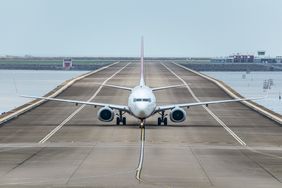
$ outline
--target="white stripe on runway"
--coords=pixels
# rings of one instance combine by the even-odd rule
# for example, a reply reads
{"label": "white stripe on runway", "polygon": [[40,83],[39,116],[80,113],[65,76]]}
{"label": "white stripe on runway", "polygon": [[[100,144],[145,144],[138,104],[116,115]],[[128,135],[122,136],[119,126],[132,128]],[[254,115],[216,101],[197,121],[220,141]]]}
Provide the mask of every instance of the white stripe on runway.
{"label": "white stripe on runway", "polygon": [[[221,119],[217,116],[208,108],[204,105],[202,107],[219,123],[229,134],[243,146],[244,146],[248,145],[237,135],[224,123]],[[179,76],[169,68],[165,65],[162,63],[161,63],[164,67],[179,79],[186,87],[191,94],[194,99],[198,102],[201,102],[197,96],[195,94],[189,85]]]}
{"label": "white stripe on runway", "polygon": [[[44,143],[51,137],[59,130],[69,121],[78,113],[86,106],[85,104],[83,105],[75,111],[60,124],[55,128],[41,140],[37,143]],[[111,76],[104,81],[98,89],[91,97],[92,98],[89,98],[87,102],[89,102],[93,100],[101,90],[104,84],[105,84],[116,75],[129,65],[131,63],[129,63],[127,64],[116,72]]]}

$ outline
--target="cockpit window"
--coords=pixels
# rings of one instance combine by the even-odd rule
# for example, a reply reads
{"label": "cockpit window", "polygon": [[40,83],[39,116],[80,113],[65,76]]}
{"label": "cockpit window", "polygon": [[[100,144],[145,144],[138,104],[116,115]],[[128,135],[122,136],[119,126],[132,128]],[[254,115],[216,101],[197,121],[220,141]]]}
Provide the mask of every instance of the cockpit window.
{"label": "cockpit window", "polygon": [[139,98],[135,98],[134,97],[133,102],[141,102],[142,101],[147,102],[151,102],[151,99],[149,98],[142,98],[144,99]]}
{"label": "cockpit window", "polygon": [[141,101],[147,102],[151,102],[151,99],[149,98],[145,98]]}

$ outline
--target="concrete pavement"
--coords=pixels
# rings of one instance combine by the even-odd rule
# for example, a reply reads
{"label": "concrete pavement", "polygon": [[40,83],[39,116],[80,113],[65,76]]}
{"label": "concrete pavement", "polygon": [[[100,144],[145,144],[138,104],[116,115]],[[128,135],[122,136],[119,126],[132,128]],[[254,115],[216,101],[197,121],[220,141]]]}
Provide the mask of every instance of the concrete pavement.
{"label": "concrete pavement", "polygon": [[[127,116],[128,126],[116,126],[114,121],[109,123],[100,122],[96,116],[97,108],[86,106],[73,116],[69,118],[80,106],[57,102],[46,102],[40,106],[3,125],[0,129],[0,187],[46,187],[50,186],[57,187],[281,187],[282,175],[282,133],[281,126],[240,103],[210,105],[208,110],[202,107],[192,107],[186,110],[188,117],[183,123],[176,124],[169,121],[169,126],[157,126],[157,114],[146,121],[143,164],[140,179],[136,180],[136,170],[140,158],[139,154],[141,144],[140,137],[141,131],[135,118]],[[147,85],[154,87],[177,84],[187,83],[190,88],[177,88],[156,92],[158,104],[165,104],[189,102],[195,101],[192,92],[201,101],[227,99],[230,97],[214,84],[203,78],[171,63],[149,63],[145,65]],[[57,97],[61,98],[83,100],[88,100],[99,89],[99,85],[94,84],[103,82],[116,73],[107,83],[133,87],[139,82],[139,63],[126,64],[122,62],[98,72],[75,83]],[[127,104],[128,91],[104,87],[95,97],[94,101],[121,104]],[[65,124],[42,144],[38,143],[63,122]],[[220,121],[224,123],[230,130],[244,142],[246,146],[239,143],[229,131],[221,125]]]}

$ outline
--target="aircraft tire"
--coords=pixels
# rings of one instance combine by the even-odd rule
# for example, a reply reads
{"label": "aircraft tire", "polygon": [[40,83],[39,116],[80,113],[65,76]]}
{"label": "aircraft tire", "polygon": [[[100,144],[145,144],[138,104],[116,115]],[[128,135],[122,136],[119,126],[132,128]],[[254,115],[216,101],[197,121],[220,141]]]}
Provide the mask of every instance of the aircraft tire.
{"label": "aircraft tire", "polygon": [[163,122],[166,127],[167,125],[167,118],[164,118],[164,122]]}
{"label": "aircraft tire", "polygon": [[160,126],[162,122],[160,116],[158,119],[158,126]]}
{"label": "aircraft tire", "polygon": [[119,125],[120,123],[120,118],[118,117],[116,117],[116,125]]}
{"label": "aircraft tire", "polygon": [[122,120],[123,125],[126,125],[126,117],[123,117]]}

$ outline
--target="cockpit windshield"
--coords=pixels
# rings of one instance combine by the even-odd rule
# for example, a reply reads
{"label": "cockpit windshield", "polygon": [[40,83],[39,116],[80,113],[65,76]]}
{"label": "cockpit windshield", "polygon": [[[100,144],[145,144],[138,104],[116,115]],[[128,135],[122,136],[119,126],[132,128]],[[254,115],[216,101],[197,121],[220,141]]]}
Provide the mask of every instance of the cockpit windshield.
{"label": "cockpit windshield", "polygon": [[142,101],[147,102],[151,102],[151,99],[149,98],[135,98],[134,97],[133,102],[141,102]]}
{"label": "cockpit windshield", "polygon": [[143,99],[142,100],[142,101],[147,102],[151,102],[151,99],[149,98],[145,98]]}

